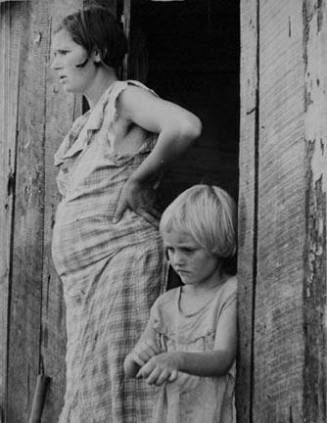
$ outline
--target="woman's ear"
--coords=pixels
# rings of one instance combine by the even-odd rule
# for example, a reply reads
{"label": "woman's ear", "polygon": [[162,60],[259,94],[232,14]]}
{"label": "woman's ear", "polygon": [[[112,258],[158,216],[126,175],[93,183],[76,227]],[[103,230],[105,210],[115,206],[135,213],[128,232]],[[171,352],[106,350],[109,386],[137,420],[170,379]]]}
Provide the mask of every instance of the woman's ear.
{"label": "woman's ear", "polygon": [[102,52],[98,50],[94,50],[92,54],[93,62],[99,64],[97,63],[101,63],[106,56],[107,52],[107,50],[103,51]]}
{"label": "woman's ear", "polygon": [[101,63],[102,59],[102,57],[99,51],[98,50],[94,50],[92,53],[91,57],[94,63]]}

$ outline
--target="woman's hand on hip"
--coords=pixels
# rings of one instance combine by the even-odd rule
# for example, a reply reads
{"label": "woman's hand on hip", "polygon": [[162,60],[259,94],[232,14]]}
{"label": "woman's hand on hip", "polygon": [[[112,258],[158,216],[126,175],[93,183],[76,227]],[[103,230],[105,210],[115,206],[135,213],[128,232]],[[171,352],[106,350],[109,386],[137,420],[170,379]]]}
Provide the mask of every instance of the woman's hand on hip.
{"label": "woman's hand on hip", "polygon": [[[129,179],[124,185],[120,194],[120,195],[113,219],[113,223],[117,223],[121,218],[126,210],[130,209],[136,213],[141,216],[151,224],[158,227],[158,216],[154,216],[153,213],[152,207],[154,203],[154,193],[150,186],[137,180]],[[148,210],[152,210],[151,214]]]}

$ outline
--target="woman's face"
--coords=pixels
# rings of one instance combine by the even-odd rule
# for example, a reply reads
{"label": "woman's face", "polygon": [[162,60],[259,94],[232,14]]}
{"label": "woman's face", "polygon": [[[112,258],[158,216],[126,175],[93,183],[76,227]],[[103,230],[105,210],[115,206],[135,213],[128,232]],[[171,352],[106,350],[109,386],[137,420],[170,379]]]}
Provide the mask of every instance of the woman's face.
{"label": "woman's face", "polygon": [[87,52],[82,46],[74,42],[69,32],[64,29],[62,29],[54,35],[52,46],[53,60],[51,66],[57,73],[61,84],[67,92],[79,93],[84,94],[91,85],[95,77],[96,68],[93,61],[88,57]]}

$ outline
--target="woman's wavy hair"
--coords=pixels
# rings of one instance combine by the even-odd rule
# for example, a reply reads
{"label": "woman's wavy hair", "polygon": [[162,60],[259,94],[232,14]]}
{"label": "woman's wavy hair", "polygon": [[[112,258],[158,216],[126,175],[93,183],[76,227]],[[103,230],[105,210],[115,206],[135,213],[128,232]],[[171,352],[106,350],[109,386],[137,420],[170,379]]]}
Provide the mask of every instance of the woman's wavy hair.
{"label": "woman's wavy hair", "polygon": [[117,69],[122,65],[123,59],[127,51],[127,40],[121,24],[115,18],[107,8],[99,6],[89,6],[74,13],[66,16],[56,30],[58,32],[63,29],[69,32],[74,42],[85,48],[89,56],[93,51],[97,51],[100,55],[102,64]]}

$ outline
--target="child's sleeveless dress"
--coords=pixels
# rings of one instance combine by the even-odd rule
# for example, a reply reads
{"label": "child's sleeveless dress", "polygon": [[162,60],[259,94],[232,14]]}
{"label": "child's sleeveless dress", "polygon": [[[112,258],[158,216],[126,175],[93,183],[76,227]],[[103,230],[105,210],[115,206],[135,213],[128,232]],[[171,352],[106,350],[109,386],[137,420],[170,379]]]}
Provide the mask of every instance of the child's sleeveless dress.
{"label": "child's sleeveless dress", "polygon": [[[181,287],[173,289],[160,296],[152,307],[150,320],[139,342],[148,342],[158,351],[204,352],[213,350],[216,336],[217,323],[222,312],[237,301],[237,281],[234,276],[221,286],[217,294],[204,306],[199,310],[191,314],[184,314],[180,307]],[[236,416],[234,396],[235,378],[235,362],[226,375],[219,377],[204,377],[194,376],[179,372],[175,382],[167,383],[158,389],[156,402],[155,400],[152,423],[236,423]]]}
{"label": "child's sleeveless dress", "polygon": [[55,164],[60,167],[57,181],[59,190],[63,197],[57,210],[53,236],[52,251],[55,267],[63,283],[67,322],[66,389],[64,406],[60,418],[59,423],[121,423],[150,422],[153,397],[153,390],[143,382],[125,378],[122,365],[125,357],[134,346],[148,320],[150,307],[165,287],[166,273],[162,244],[157,229],[130,210],[126,211],[121,220],[113,225],[112,220],[122,186],[151,151],[156,141],[156,136],[144,132],[144,143],[136,153],[122,155],[116,154],[114,149],[115,137],[112,125],[117,117],[116,104],[118,96],[130,83],[147,88],[134,81],[117,81],[110,86],[93,110],[78,118],[55,155]]}

